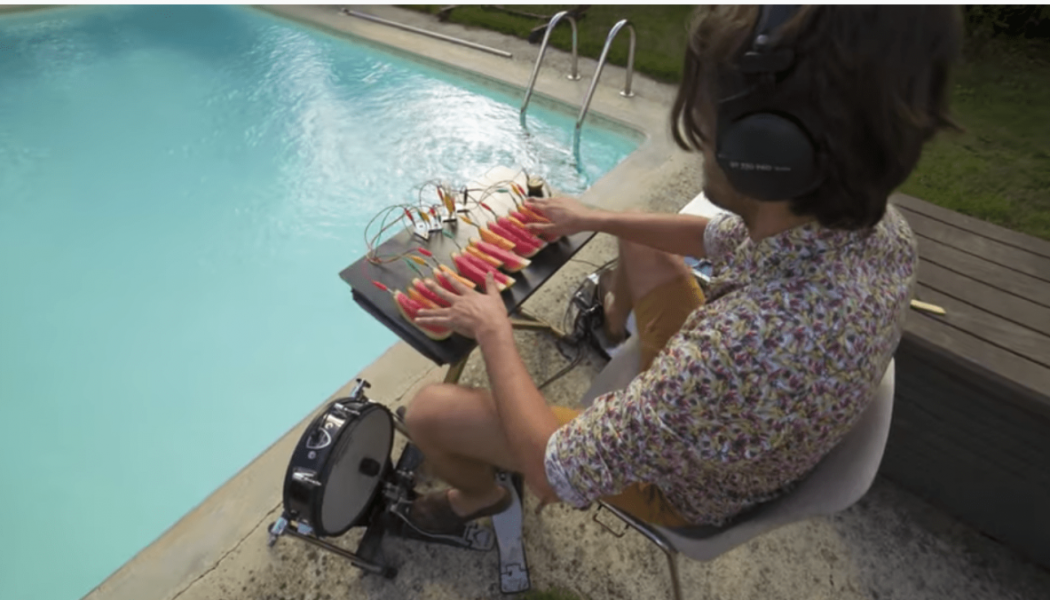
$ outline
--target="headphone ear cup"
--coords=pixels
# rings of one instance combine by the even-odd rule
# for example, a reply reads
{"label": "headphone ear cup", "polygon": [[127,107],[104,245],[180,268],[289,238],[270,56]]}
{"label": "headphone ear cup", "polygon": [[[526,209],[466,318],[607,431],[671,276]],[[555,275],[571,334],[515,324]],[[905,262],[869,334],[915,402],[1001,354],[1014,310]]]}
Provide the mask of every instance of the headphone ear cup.
{"label": "headphone ear cup", "polygon": [[767,112],[750,114],[719,128],[716,155],[718,162],[732,186],[740,193],[751,198],[770,201],[792,199],[814,190],[821,180],[817,161],[816,148],[806,131],[790,118]]}

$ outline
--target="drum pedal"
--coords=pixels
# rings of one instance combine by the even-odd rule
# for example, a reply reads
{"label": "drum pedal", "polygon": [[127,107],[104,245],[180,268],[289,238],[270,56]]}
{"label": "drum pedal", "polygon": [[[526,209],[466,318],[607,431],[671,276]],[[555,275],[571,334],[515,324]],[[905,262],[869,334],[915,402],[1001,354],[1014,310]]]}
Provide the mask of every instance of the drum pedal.
{"label": "drum pedal", "polygon": [[459,548],[486,552],[492,550],[495,546],[495,539],[492,530],[473,522],[466,524],[461,532],[457,534],[433,534],[419,529],[412,523],[407,514],[411,504],[406,502],[390,508],[391,512],[399,518],[400,525],[398,533],[401,537],[429,543],[435,543]]}
{"label": "drum pedal", "polygon": [[523,506],[520,476],[516,476],[500,471],[497,476],[497,482],[512,494],[513,502],[507,510],[491,517],[498,545],[500,558],[500,582],[501,592],[505,594],[524,592],[531,587],[522,536],[523,526]]}

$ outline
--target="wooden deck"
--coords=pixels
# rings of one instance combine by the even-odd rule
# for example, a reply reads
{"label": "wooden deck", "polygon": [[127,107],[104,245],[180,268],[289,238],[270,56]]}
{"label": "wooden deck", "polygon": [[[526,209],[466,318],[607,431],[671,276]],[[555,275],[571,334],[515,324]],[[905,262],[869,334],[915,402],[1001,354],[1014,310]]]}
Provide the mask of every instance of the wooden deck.
{"label": "wooden deck", "polygon": [[943,307],[948,313],[940,317],[911,310],[897,357],[897,402],[882,473],[940,508],[1009,545],[1040,564],[1050,567],[1050,243],[998,227],[901,194],[892,198],[918,237],[921,262],[916,299]]}

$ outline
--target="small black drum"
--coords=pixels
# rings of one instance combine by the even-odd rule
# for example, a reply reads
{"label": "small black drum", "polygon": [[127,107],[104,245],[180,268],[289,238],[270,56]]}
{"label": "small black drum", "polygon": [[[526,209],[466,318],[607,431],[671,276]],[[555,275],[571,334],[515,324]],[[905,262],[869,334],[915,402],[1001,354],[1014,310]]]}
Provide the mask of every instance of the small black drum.
{"label": "small black drum", "polygon": [[354,526],[363,525],[381,492],[384,480],[390,471],[394,429],[393,417],[386,407],[369,401],[363,394],[364,382],[360,382],[350,397],[335,400],[307,428],[294,451],[286,474],[283,495],[285,513],[288,519],[308,526],[317,535],[323,537],[339,536]]}

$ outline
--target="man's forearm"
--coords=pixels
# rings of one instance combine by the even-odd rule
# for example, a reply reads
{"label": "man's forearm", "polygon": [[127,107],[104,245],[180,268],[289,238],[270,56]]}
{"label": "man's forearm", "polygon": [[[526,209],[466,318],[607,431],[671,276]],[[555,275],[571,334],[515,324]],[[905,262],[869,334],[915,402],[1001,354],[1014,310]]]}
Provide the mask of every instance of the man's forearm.
{"label": "man's forearm", "polygon": [[701,258],[705,256],[704,241],[704,232],[709,219],[695,215],[619,212],[596,210],[587,221],[587,229],[608,234],[673,254]]}
{"label": "man's forearm", "polygon": [[546,501],[553,501],[557,499],[547,480],[544,462],[547,442],[559,426],[557,419],[529,375],[513,341],[512,331],[509,325],[479,334],[478,340],[483,356],[500,420],[514,457],[522,469],[527,483],[536,495]]}

